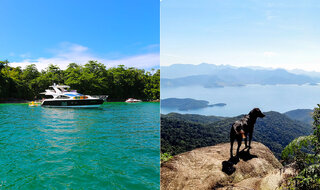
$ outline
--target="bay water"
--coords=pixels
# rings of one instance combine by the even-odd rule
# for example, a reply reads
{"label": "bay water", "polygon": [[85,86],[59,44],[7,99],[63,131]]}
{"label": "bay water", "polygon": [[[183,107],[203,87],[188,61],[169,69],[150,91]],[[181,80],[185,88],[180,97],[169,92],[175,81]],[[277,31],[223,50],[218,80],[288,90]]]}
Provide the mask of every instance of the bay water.
{"label": "bay water", "polygon": [[107,102],[99,109],[75,109],[30,107],[26,104],[0,104],[0,188],[7,189],[140,189],[159,189],[160,179],[159,157],[160,143],[160,123],[159,119],[160,103],[140,103],[136,104],[120,103],[111,103]]}
{"label": "bay water", "polygon": [[161,113],[166,114],[172,112],[207,115],[226,116],[236,116],[242,114],[247,114],[252,108],[258,107],[263,111],[276,111],[281,113],[296,109],[312,109],[320,103],[320,85],[309,85],[249,85],[237,87],[209,88],[205,88],[201,86],[192,86],[172,88],[161,88],[161,99],[170,98],[191,98],[199,100],[206,100],[210,102],[210,104],[221,103],[226,103],[227,105],[223,107],[209,107],[201,109],[182,111],[176,109],[161,107]]}

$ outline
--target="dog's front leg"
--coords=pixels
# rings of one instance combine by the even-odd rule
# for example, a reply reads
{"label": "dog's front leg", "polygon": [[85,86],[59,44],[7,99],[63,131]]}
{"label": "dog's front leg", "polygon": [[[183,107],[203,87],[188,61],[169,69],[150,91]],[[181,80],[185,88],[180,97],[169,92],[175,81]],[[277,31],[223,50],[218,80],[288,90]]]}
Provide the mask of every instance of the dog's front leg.
{"label": "dog's front leg", "polygon": [[253,133],[249,133],[249,150],[251,147],[251,142]]}

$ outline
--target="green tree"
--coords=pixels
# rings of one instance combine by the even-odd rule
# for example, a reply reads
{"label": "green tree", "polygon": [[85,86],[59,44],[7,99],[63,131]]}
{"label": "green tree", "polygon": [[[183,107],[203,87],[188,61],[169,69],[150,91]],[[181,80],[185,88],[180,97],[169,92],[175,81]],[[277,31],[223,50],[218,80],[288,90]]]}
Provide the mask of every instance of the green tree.
{"label": "green tree", "polygon": [[5,67],[8,62],[8,60],[4,60],[6,61],[0,61],[0,71]]}
{"label": "green tree", "polygon": [[6,71],[9,65],[9,61],[7,60],[3,60],[5,61],[0,61],[0,71],[4,69],[4,71]]}
{"label": "green tree", "polygon": [[36,79],[36,78],[40,76],[40,72],[37,69],[35,64],[30,64],[32,65],[27,65],[25,69],[23,70],[22,79],[27,82],[29,82]]}
{"label": "green tree", "polygon": [[[147,82],[145,87],[144,92],[146,95],[148,99],[152,99],[155,100],[160,98],[160,70],[158,69],[153,75],[149,72],[146,73],[147,78]],[[151,71],[154,72],[154,70]]]}
{"label": "green tree", "polygon": [[80,90],[82,84],[80,80],[81,73],[83,72],[83,68],[79,65],[75,63],[71,63],[67,66],[69,67],[64,71],[65,83],[65,84],[70,86],[71,88]]}
{"label": "green tree", "polygon": [[313,117],[314,121],[313,123],[314,131],[312,135],[300,137],[294,140],[283,150],[282,155],[283,160],[287,163],[295,163],[296,168],[299,172],[297,176],[293,178],[289,184],[292,188],[309,190],[314,189],[320,189],[320,155],[319,157],[320,149],[320,108],[320,104],[317,105],[319,106],[314,109]]}
{"label": "green tree", "polygon": [[89,61],[88,63],[84,65],[82,74],[81,75],[79,79],[80,79],[81,85],[79,89],[79,91],[83,93],[99,95],[101,94],[105,94],[108,88],[107,84],[106,83],[107,71],[105,65],[96,61]]}
{"label": "green tree", "polygon": [[37,93],[42,92],[50,86],[54,84],[54,83],[59,84],[63,84],[64,82],[64,77],[63,72],[58,66],[51,64],[44,70],[43,69],[39,77],[37,77],[35,82],[38,86],[37,89]]}

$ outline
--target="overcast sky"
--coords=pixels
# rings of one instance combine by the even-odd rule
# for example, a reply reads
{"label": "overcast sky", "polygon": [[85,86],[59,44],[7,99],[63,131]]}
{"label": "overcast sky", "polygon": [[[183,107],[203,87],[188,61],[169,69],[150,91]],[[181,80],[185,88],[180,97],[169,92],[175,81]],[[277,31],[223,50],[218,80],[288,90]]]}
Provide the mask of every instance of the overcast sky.
{"label": "overcast sky", "polygon": [[304,1],[292,0],[278,1],[244,0],[240,1],[232,0],[162,0],[160,4],[161,19],[160,36],[161,42],[160,52],[161,66],[169,65],[178,63],[189,64],[199,64],[204,62],[212,64],[226,64],[236,66],[257,66],[277,68],[312,70],[320,71],[320,1]]}

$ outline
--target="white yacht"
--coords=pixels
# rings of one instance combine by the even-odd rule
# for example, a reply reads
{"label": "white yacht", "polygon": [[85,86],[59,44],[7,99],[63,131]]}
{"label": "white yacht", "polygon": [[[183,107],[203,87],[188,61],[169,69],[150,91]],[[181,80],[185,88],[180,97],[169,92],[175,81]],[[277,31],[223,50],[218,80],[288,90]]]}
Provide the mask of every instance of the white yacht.
{"label": "white yacht", "polygon": [[104,95],[104,96],[95,97],[88,95],[84,95],[79,93],[75,90],[69,90],[71,86],[62,85],[58,85],[54,84],[53,86],[50,86],[51,89],[44,90],[47,92],[40,93],[49,96],[53,96],[53,98],[51,99],[45,99],[41,104],[41,106],[46,107],[75,107],[91,108],[100,107],[106,99],[108,96]]}

